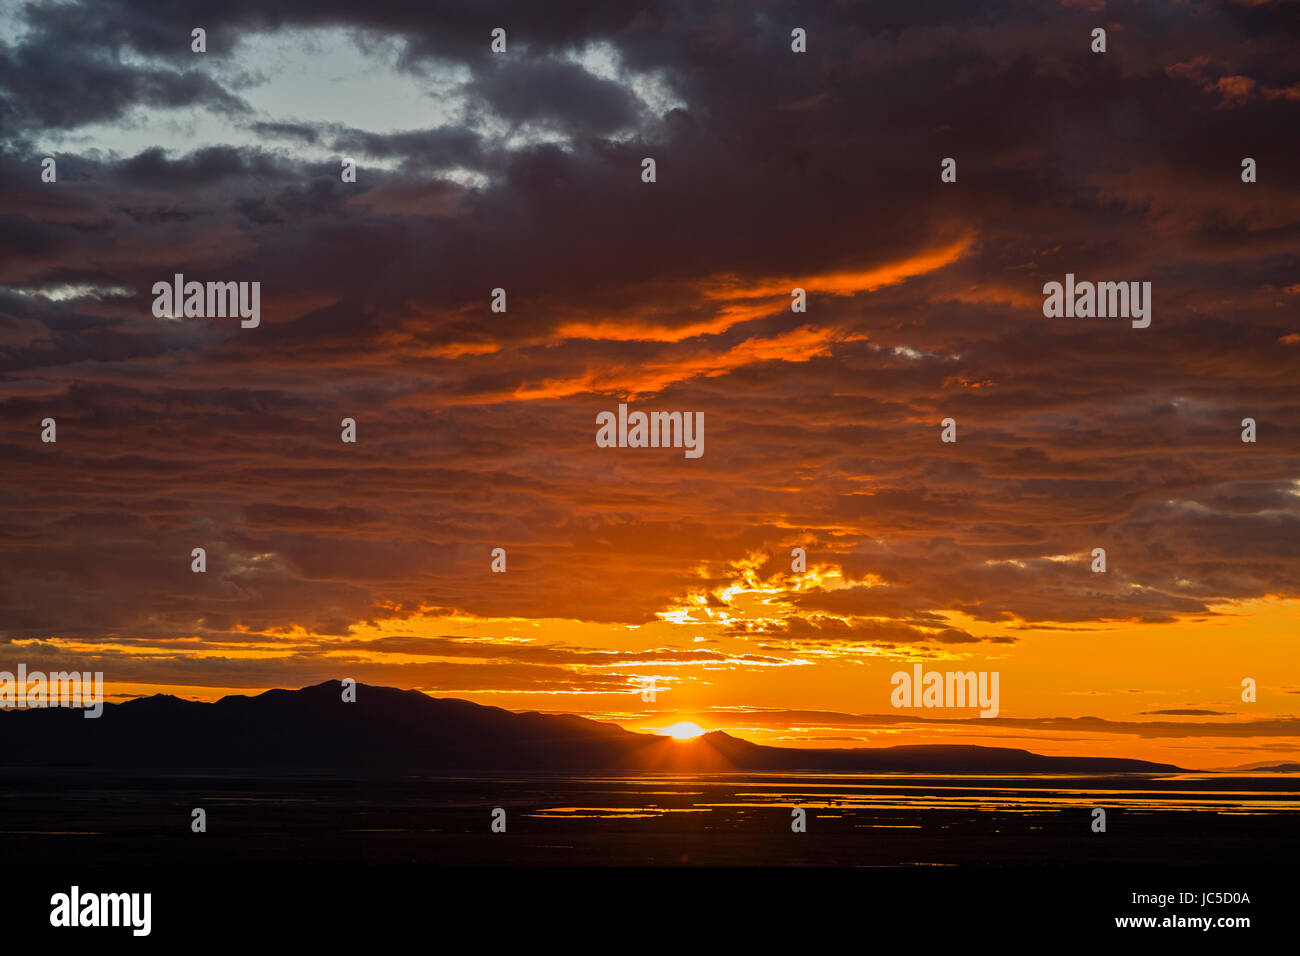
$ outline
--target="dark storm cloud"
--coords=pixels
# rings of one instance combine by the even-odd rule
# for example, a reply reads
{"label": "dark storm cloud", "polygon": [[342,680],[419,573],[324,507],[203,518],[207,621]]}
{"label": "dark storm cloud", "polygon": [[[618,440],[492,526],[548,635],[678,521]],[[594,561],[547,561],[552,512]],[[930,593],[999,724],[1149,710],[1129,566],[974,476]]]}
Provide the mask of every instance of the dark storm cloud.
{"label": "dark storm cloud", "polygon": [[318,131],[310,124],[283,122],[255,122],[250,125],[250,129],[259,134],[270,137],[294,139],[307,144],[315,144],[320,138]]}
{"label": "dark storm cloud", "polygon": [[487,59],[489,32],[500,25],[514,34],[514,42],[544,53],[618,35],[632,25],[675,5],[651,2],[629,7],[596,0],[568,0],[543,6],[527,0],[494,0],[471,4],[450,3],[412,4],[403,0],[373,0],[361,6],[346,0],[229,0],[215,10],[203,0],[98,0],[94,3],[32,3],[25,6],[28,21],[46,33],[82,39],[96,37],[107,43],[128,45],[152,56],[183,58],[190,56],[190,31],[199,25],[208,31],[208,51],[224,55],[247,33],[301,28],[342,26],[402,38],[410,44],[406,56],[413,64],[431,58],[469,61]]}
{"label": "dark storm cloud", "polygon": [[[846,571],[851,586],[797,591],[783,626],[731,630],[781,652],[829,643],[974,643],[940,613],[958,609],[986,622],[1166,621],[1239,599],[1300,594],[1300,455],[1296,251],[1300,244],[1296,101],[1281,93],[1300,83],[1295,27],[1277,8],[1197,7],[1197,16],[1123,6],[1105,58],[1087,52],[1092,13],[1028,3],[821,7],[574,4],[453,7],[327,3],[135,4],[29,6],[30,33],[0,49],[7,147],[0,155],[0,284],[28,293],[0,292],[4,489],[0,504],[6,636],[153,639],[301,628],[344,636],[355,623],[452,607],[480,616],[552,616],[642,624],[693,588],[721,589],[743,556],[769,554],[764,580],[788,571],[791,546]],[[470,66],[468,124],[389,132],[250,115],[187,51],[190,28],[208,28],[210,58],[230,57],[250,32],[336,25],[394,42],[412,76],[450,61]],[[33,136],[119,117],[135,105],[207,109],[279,143],[321,145],[361,162],[357,184],[340,183],[338,164],[238,146],[60,154],[60,183],[41,184]],[[595,449],[594,416],[630,396],[639,407],[705,411],[707,452],[701,460]],[[1111,320],[1045,320],[1040,288],[1069,271],[1085,279],[1150,279],[1156,291],[1150,330]],[[178,271],[198,280],[261,280],[263,326],[152,318],[150,287]],[[430,669],[411,679],[553,689],[586,654],[520,650],[509,665],[551,671]],[[597,40],[613,46],[625,70],[657,75],[682,106],[652,117],[627,75],[611,82],[562,58]],[[194,681],[253,681],[254,662],[189,663]],[[298,684],[336,672],[292,658],[264,681]],[[506,143],[492,127],[562,131],[567,141]],[[41,298],[69,284],[126,289],[120,297]],[[493,58],[487,33],[506,26],[512,53]],[[789,53],[790,26],[809,28],[809,54]],[[488,554],[507,547],[510,573],[489,575]],[[40,420],[58,419],[58,446],[39,444]],[[957,418],[959,444],[939,444],[938,422]],[[958,184],[938,182],[942,157],[959,159]],[[359,444],[339,443],[342,417],[358,419]],[[809,312],[789,312],[793,285],[810,290]],[[1108,548],[1108,574],[1089,573],[1091,548]],[[1259,160],[1260,183],[1239,182],[1244,155]],[[206,546],[209,574],[191,575],[188,554]],[[1256,446],[1238,440],[1245,416],[1260,423]],[[658,160],[658,183],[639,181],[645,156]],[[506,314],[487,308],[495,287],[510,295]]]}
{"label": "dark storm cloud", "polygon": [[85,23],[74,18],[86,10],[78,5],[29,4],[24,9],[33,32],[18,42],[0,44],[0,92],[3,96],[4,134],[11,136],[21,129],[60,129],[119,119],[132,107],[149,106],[166,108],[201,107],[227,115],[247,110],[245,102],[198,69],[174,69],[160,66],[125,64],[118,55],[125,37],[120,29],[102,33],[88,30]]}
{"label": "dark storm cloud", "polygon": [[436,129],[381,134],[351,129],[339,130],[332,140],[333,148],[345,155],[357,155],[381,159],[399,158],[407,162],[436,166],[463,166],[476,169],[485,163],[480,135],[464,128],[441,128]]}
{"label": "dark storm cloud", "polygon": [[634,124],[638,111],[638,99],[618,83],[593,76],[580,66],[569,62],[546,60],[526,63],[518,70],[502,62],[478,73],[468,91],[483,100],[498,115],[511,122],[541,121],[576,127],[576,132],[598,135],[609,134]]}
{"label": "dark storm cloud", "polygon": [[148,149],[116,166],[117,176],[127,184],[163,189],[193,187],[213,184],[229,177],[265,176],[274,171],[274,166],[265,156],[229,147],[211,147],[198,150],[178,160],[170,160],[161,148]]}

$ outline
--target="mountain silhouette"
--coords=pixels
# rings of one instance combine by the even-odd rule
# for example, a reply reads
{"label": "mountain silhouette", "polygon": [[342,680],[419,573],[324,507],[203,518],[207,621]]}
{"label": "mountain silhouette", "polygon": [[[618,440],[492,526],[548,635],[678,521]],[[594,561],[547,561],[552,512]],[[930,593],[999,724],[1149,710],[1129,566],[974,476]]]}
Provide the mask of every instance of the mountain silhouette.
{"label": "mountain silhouette", "polygon": [[1262,772],[1293,773],[1300,772],[1300,763],[1293,762],[1273,763],[1256,763],[1225,768],[1220,772]]}
{"label": "mountain silhouette", "polygon": [[1049,757],[1018,749],[955,745],[844,749],[797,749],[759,745],[716,731],[685,742],[574,716],[518,713],[453,698],[435,698],[418,691],[357,684],[355,702],[344,703],[341,682],[335,680],[296,690],[271,690],[255,696],[231,695],[209,704],[160,695],[105,706],[101,718],[87,720],[81,710],[58,708],[0,711],[0,767],[135,769],[401,769],[426,772],[599,771],[704,772],[708,771],[1119,772],[1176,772],[1178,767],[1129,759],[1086,757]]}

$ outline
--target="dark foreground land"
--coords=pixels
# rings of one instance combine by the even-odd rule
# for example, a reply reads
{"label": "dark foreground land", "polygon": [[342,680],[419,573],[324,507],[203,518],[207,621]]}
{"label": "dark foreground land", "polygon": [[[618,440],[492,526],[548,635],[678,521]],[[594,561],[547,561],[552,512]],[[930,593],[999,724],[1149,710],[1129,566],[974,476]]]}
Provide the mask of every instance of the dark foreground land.
{"label": "dark foreground land", "polygon": [[[1293,775],[1128,774],[1101,776],[962,774],[739,774],[576,777],[537,775],[455,778],[391,774],[68,772],[0,771],[0,920],[10,941],[176,947],[220,943],[301,948],[311,943],[468,939],[494,948],[535,950],[542,939],[580,951],[688,940],[692,951],[709,947],[807,948],[835,939],[868,944],[899,937],[930,947],[952,943],[978,951],[1003,942],[1021,946],[1130,936],[1132,949],[1162,940],[1195,951],[1217,951],[1292,930],[1294,864],[1300,857],[1300,805]],[[149,939],[136,938],[130,928],[51,927],[52,904],[75,885],[81,893],[148,893],[153,907]],[[807,833],[791,832],[792,808],[807,812]],[[1092,832],[1093,807],[1107,810],[1107,832]],[[195,807],[207,812],[207,833],[190,830]],[[493,809],[506,811],[506,833],[491,832]],[[1189,902],[1152,904],[1159,894]]]}
{"label": "dark foreground land", "polygon": [[[249,866],[382,867],[681,866],[1062,867],[1099,865],[1136,867],[1267,866],[1300,859],[1300,778],[1292,775],[1220,776],[1210,774],[1079,776],[751,774],[613,777],[526,776],[463,778],[388,775],[214,774],[11,771],[0,774],[0,856],[8,866],[42,866],[56,860],[91,868],[100,866],[234,868]],[[807,812],[807,832],[791,832],[793,808]],[[193,809],[206,811],[207,832],[191,831]],[[1093,832],[1093,808],[1106,810],[1106,833]],[[506,833],[491,831],[495,808],[505,810]]]}

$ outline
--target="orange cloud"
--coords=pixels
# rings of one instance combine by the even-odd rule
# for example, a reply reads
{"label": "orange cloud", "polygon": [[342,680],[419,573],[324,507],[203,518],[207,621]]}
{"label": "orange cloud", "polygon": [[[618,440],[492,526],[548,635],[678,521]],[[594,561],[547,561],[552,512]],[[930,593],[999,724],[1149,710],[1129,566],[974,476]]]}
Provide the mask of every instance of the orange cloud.
{"label": "orange cloud", "polygon": [[882,266],[864,270],[844,270],[803,277],[785,277],[746,281],[734,276],[715,278],[705,289],[706,296],[717,299],[733,299],[782,295],[789,296],[792,288],[800,287],[811,293],[851,295],[901,283],[907,279],[941,269],[962,257],[970,248],[974,237],[968,235],[955,243]]}
{"label": "orange cloud", "polygon": [[[803,277],[742,278],[732,274],[711,276],[696,284],[696,289],[705,299],[725,302],[714,317],[684,325],[642,322],[621,317],[594,322],[569,322],[560,326],[556,334],[563,338],[581,338],[618,341],[644,341],[679,342],[702,335],[720,334],[737,325],[787,309],[791,291],[798,286],[811,294],[851,295],[872,291],[941,269],[965,255],[974,241],[969,235],[955,243],[880,266],[863,270],[841,270]],[[751,301],[758,299],[774,299],[778,301]]]}
{"label": "orange cloud", "polygon": [[844,338],[833,330],[805,326],[773,337],[749,339],[719,354],[704,351],[665,362],[649,363],[638,368],[618,367],[587,371],[573,378],[547,380],[539,384],[525,384],[508,393],[475,397],[476,404],[496,401],[553,399],[591,392],[617,393],[638,396],[660,392],[671,385],[694,378],[720,376],[743,366],[767,361],[804,362],[816,357],[829,355],[833,342],[855,340],[863,337]]}

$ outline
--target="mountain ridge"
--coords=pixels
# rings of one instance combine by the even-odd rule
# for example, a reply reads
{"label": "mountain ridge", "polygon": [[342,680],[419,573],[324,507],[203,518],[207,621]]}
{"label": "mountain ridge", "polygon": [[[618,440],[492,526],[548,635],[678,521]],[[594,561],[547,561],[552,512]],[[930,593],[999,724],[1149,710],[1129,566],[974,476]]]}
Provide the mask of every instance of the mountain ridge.
{"label": "mountain ridge", "polygon": [[0,767],[68,768],[379,769],[439,771],[528,771],[711,772],[730,771],[1097,772],[1177,772],[1182,768],[1128,758],[1043,756],[1027,750],[966,745],[907,745],[891,747],[806,749],[770,747],[714,730],[688,742],[641,733],[575,715],[517,712],[451,697],[433,697],[421,691],[357,684],[355,703],[342,702],[342,681],[332,680],[294,690],[278,688],[254,695],[229,694],[213,702],[190,701],[163,693],[105,706],[102,717],[88,721],[82,711],[63,708],[0,710]]}

